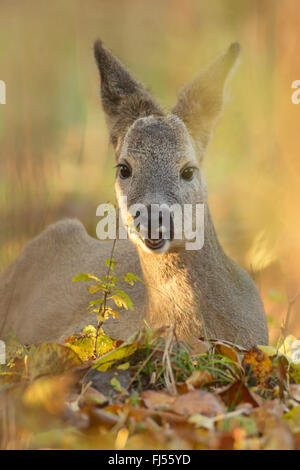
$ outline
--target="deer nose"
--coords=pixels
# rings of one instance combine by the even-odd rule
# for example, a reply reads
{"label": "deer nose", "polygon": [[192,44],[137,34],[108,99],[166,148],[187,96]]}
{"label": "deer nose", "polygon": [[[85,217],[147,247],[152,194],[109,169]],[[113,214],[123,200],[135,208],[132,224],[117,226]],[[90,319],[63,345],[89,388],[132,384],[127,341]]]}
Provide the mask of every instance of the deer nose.
{"label": "deer nose", "polygon": [[161,239],[169,240],[174,240],[174,225],[173,214],[167,206],[162,208],[158,208],[154,205],[147,205],[148,219],[148,240],[163,240]]}

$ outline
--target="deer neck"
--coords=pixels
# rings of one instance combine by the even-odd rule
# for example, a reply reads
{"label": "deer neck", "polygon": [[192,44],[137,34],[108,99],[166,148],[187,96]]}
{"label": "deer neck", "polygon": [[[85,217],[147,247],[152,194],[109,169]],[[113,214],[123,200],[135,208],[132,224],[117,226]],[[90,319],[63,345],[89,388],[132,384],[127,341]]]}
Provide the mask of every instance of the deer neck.
{"label": "deer neck", "polygon": [[227,259],[218,241],[208,206],[206,203],[205,212],[204,245],[201,250],[188,251],[183,246],[180,250],[159,255],[148,254],[142,249],[138,250],[147,292],[147,320],[151,326],[159,327],[167,324],[175,326],[177,334],[182,338],[187,338],[197,331],[199,337],[199,330],[203,332],[203,319],[202,315],[203,305],[208,301],[210,280],[214,274]]}

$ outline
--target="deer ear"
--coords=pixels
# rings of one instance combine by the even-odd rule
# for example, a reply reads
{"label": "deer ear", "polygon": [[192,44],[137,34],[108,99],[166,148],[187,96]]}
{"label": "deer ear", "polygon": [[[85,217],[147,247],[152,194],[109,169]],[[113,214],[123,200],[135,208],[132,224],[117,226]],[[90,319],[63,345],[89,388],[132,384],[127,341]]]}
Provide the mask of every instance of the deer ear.
{"label": "deer ear", "polygon": [[224,99],[224,90],[228,79],[239,55],[240,47],[238,43],[233,43],[226,52],[222,55],[190,83],[185,86],[179,94],[178,101],[171,113],[175,114],[184,122],[195,142],[199,157],[202,158],[203,152],[207,146],[211,137],[214,126],[218,118],[222,111]]}
{"label": "deer ear", "polygon": [[94,45],[94,52],[97,65],[100,73],[101,83],[101,97],[102,105],[104,110],[112,144],[117,148],[124,137],[128,129],[133,122],[140,117],[156,114],[161,115],[162,111],[150,95],[139,82],[135,80],[120,62],[105,48],[100,40],[97,40]]}

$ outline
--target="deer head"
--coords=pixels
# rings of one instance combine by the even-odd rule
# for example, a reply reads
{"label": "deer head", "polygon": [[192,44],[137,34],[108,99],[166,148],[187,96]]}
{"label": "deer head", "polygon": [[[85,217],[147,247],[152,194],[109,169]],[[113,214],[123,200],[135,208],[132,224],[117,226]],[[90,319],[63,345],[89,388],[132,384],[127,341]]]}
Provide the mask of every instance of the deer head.
{"label": "deer head", "polygon": [[[129,230],[129,235],[132,241],[145,251],[159,254],[178,249],[184,242],[184,238],[175,235],[174,207],[194,206],[206,203],[206,184],[200,166],[217,120],[222,111],[226,84],[239,54],[239,45],[235,43],[222,55],[190,83],[183,88],[176,104],[169,114],[164,114],[160,107],[146,90],[104,46],[101,41],[97,41],[94,46],[95,56],[101,79],[101,99],[107,122],[111,142],[114,148],[117,165],[115,189],[125,226],[129,227],[133,224],[140,232]],[[134,217],[128,208],[138,206],[147,208],[146,217],[136,222],[141,211],[136,211]],[[151,207],[159,207],[157,225],[152,223],[153,213]],[[119,202],[126,196],[126,207]]]}

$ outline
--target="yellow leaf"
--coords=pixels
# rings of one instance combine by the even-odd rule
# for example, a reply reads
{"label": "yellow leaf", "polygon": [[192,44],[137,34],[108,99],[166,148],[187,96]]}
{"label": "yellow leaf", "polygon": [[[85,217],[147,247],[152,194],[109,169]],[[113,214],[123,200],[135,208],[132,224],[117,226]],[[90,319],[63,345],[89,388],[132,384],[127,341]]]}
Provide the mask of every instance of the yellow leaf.
{"label": "yellow leaf", "polygon": [[122,307],[124,307],[127,311],[128,309],[127,302],[121,297],[119,295],[115,294],[116,295],[112,295],[111,297],[114,301],[117,306],[121,308]]}
{"label": "yellow leaf", "polygon": [[243,365],[247,375],[250,371],[252,377],[256,379],[257,384],[263,384],[267,383],[273,372],[273,365],[271,359],[261,350],[256,347],[252,347],[247,353],[245,353],[243,361]]}
{"label": "yellow leaf", "polygon": [[135,344],[127,344],[125,343],[118,348],[113,350],[102,356],[98,359],[94,361],[93,368],[94,368],[100,371],[105,371],[109,369],[115,362],[121,360],[130,356],[137,350],[138,346]]}
{"label": "yellow leaf", "polygon": [[89,287],[89,291],[92,295],[93,294],[101,290],[102,288],[103,290],[103,287],[99,285],[92,285]]}
{"label": "yellow leaf", "polygon": [[125,363],[118,366],[117,365],[117,369],[122,370],[126,370],[130,367],[130,363],[128,362]]}
{"label": "yellow leaf", "polygon": [[298,406],[296,407],[284,415],[283,418],[288,424],[290,428],[293,433],[300,433],[300,406]]}
{"label": "yellow leaf", "polygon": [[[80,358],[83,362],[93,358],[96,335],[96,329],[93,325],[89,325],[84,328],[80,334],[75,334],[68,338],[68,343],[66,343],[66,346],[73,350]],[[97,342],[97,355],[102,355],[113,349],[116,345],[116,341],[111,339],[104,332],[102,328],[99,331]]]}
{"label": "yellow leaf", "polygon": [[278,350],[273,346],[258,345],[257,347],[262,351],[269,357],[272,357],[277,355],[278,354]]}
{"label": "yellow leaf", "polygon": [[69,370],[81,364],[82,362],[78,355],[68,347],[54,343],[45,343],[38,346],[28,357],[28,365],[29,375],[32,380],[39,376],[51,374],[60,374]]}
{"label": "yellow leaf", "polygon": [[66,375],[48,376],[40,377],[33,381],[26,389],[23,396],[23,403],[30,408],[42,408],[52,414],[60,414],[63,410],[68,392],[74,380],[71,375],[67,374]]}

